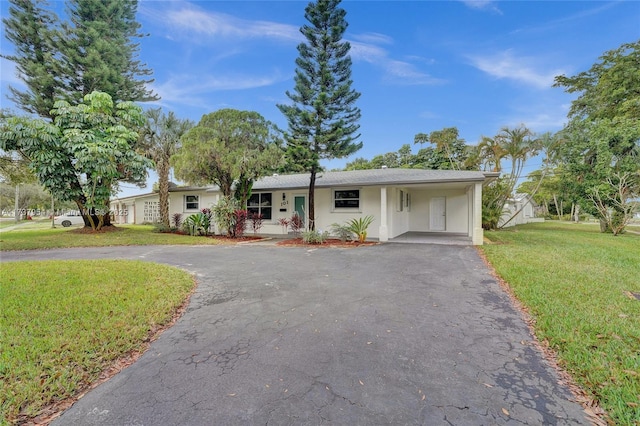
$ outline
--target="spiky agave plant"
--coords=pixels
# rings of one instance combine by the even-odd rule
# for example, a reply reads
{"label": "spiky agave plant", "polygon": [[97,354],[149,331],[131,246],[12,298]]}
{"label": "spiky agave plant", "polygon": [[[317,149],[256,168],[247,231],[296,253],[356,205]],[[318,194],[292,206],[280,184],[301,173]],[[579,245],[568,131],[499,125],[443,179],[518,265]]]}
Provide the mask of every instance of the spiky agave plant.
{"label": "spiky agave plant", "polygon": [[374,217],[370,215],[364,217],[356,218],[351,219],[348,223],[349,229],[358,236],[358,239],[361,243],[365,241],[367,236],[367,230],[369,226],[373,221]]}

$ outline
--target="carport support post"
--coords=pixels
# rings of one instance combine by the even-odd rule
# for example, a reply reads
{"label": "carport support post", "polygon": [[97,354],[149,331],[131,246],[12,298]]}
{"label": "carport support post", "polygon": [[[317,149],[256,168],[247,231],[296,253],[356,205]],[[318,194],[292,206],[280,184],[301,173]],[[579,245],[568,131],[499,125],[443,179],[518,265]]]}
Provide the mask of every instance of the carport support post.
{"label": "carport support post", "polygon": [[473,191],[473,226],[472,245],[483,245],[483,239],[482,216],[482,183],[475,183]]}
{"label": "carport support post", "polygon": [[384,242],[388,241],[387,215],[387,187],[381,187],[380,198],[380,215],[379,238],[379,242]]}

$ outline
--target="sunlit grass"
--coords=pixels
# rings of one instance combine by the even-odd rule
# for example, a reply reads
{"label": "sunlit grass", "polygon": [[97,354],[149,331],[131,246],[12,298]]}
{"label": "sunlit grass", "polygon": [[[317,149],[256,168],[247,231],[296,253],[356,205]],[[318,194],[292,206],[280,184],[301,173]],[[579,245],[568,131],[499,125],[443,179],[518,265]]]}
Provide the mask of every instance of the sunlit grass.
{"label": "sunlit grass", "polygon": [[152,330],[170,321],[176,310],[184,301],[194,285],[192,277],[185,272],[168,266],[136,261],[110,260],[11,262],[2,264],[0,279],[0,423],[37,416],[45,406],[68,398],[98,378],[103,369],[125,354],[142,349]]}
{"label": "sunlit grass", "polygon": [[609,414],[617,425],[640,425],[640,301],[630,297],[632,293],[640,293],[640,235],[628,233],[614,237],[610,234],[600,234],[598,226],[550,222],[520,226],[512,230],[485,233],[486,238],[497,244],[484,245],[482,249],[500,276],[509,283],[515,294],[527,307],[536,320],[535,329],[539,339],[546,340],[557,353],[561,364],[587,392],[593,396]]}
{"label": "sunlit grass", "polygon": [[212,245],[219,244],[218,240],[212,238],[154,232],[153,225],[117,225],[118,231],[95,233],[78,233],[79,227],[64,228],[59,226],[54,229],[41,225],[34,228],[8,230],[0,232],[0,250],[16,250],[79,247],[128,245]]}

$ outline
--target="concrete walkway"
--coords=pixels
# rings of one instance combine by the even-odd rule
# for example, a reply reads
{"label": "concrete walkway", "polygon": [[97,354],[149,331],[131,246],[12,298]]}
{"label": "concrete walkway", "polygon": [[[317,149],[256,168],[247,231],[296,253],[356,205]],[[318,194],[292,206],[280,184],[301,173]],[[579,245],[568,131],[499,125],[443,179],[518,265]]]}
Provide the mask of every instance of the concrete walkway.
{"label": "concrete walkway", "polygon": [[117,247],[2,253],[2,260],[106,258],[140,259],[178,266],[194,273],[200,283],[187,311],[174,327],[166,331],[136,363],[90,392],[53,423],[59,425],[457,425],[589,425],[582,408],[574,402],[534,345],[526,326],[472,247],[390,243],[354,249],[311,249],[273,246]]}

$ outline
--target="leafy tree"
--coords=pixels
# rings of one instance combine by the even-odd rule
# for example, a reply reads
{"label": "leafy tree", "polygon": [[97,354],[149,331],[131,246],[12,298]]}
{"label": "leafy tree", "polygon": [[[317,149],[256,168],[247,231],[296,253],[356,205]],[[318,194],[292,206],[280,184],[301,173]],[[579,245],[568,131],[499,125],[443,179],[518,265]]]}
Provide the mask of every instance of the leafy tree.
{"label": "leafy tree", "polygon": [[203,116],[199,123],[182,137],[182,148],[172,158],[176,176],[180,179],[192,184],[217,184],[225,197],[235,196],[239,201],[241,206],[245,206],[255,180],[269,174],[280,166],[282,158],[282,151],[278,141],[275,127],[257,112],[223,109]]}
{"label": "leafy tree", "polygon": [[352,161],[347,163],[345,167],[345,170],[349,171],[350,170],[365,170],[374,168],[370,165],[370,161],[362,157],[357,157],[359,158],[356,158]]}
{"label": "leafy tree", "polygon": [[9,87],[11,94],[10,99],[24,111],[44,117],[51,117],[50,113],[57,95],[59,95],[61,82],[58,76],[60,71],[57,66],[59,59],[55,39],[54,25],[57,21],[57,17],[42,7],[47,4],[43,1],[21,0],[10,0],[9,17],[2,20],[5,27],[5,36],[14,46],[15,54],[1,56],[15,63],[18,74],[18,78],[24,82],[26,89],[22,90],[15,87]]}
{"label": "leafy tree", "polygon": [[145,153],[145,155],[153,161],[154,168],[158,174],[158,183],[160,218],[160,222],[168,227],[170,226],[169,215],[169,174],[171,166],[170,161],[171,157],[176,154],[181,146],[180,138],[194,125],[190,120],[182,120],[176,117],[174,113],[170,111],[166,116],[159,107],[158,109],[149,109],[145,114],[147,120],[141,132],[141,148]]}
{"label": "leafy tree", "polygon": [[363,143],[356,142],[360,135],[356,133],[359,128],[360,110],[354,105],[361,94],[352,89],[351,70],[352,61],[349,55],[350,44],[342,39],[347,27],[345,10],[339,7],[340,0],[319,0],[310,3],[305,9],[305,17],[310,24],[302,26],[301,31],[307,41],[298,45],[299,56],[296,60],[295,85],[293,92],[285,92],[293,104],[277,106],[288,120],[288,131],[285,135],[288,163],[297,165],[300,171],[310,172],[309,195],[309,230],[315,230],[315,186],[316,174],[321,169],[319,161],[323,159],[344,158],[360,149]]}
{"label": "leafy tree", "polygon": [[15,201],[16,189],[15,185],[0,183],[0,211],[12,210],[16,207],[22,212],[32,209],[44,211],[49,207],[51,202],[51,195],[43,189],[40,185],[34,184],[23,184],[19,186],[18,197],[18,205],[16,206]]}
{"label": "leafy tree", "polygon": [[23,117],[10,117],[2,120],[0,135],[0,149],[18,151],[30,159],[31,165],[41,184],[47,188],[55,198],[62,200],[73,200],[84,215],[85,225],[97,230],[110,224],[109,215],[109,197],[117,191],[119,181],[141,184],[146,177],[146,168],[150,166],[149,161],[133,149],[138,139],[138,129],[143,123],[142,109],[129,102],[114,104],[108,93],[94,92],[84,97],[84,102],[74,107],[65,101],[57,101],[52,112],[54,123]]}
{"label": "leafy tree", "polygon": [[634,201],[640,194],[640,91],[640,40],[607,52],[588,70],[571,77],[557,76],[554,87],[564,87],[568,93],[579,93],[578,97],[573,101],[568,116],[570,121],[561,134],[566,142],[561,147],[561,154],[567,165],[567,171],[574,176],[577,194],[586,210],[600,218],[602,230],[618,233],[624,230],[624,224],[630,219]]}
{"label": "leafy tree", "polygon": [[12,185],[27,183],[33,183],[37,181],[32,171],[29,167],[29,160],[22,156],[16,152],[8,152],[0,151],[0,181]]}
{"label": "leafy tree", "polygon": [[431,143],[434,149],[431,154],[430,168],[436,169],[465,170],[475,168],[473,163],[468,161],[472,152],[467,146],[464,139],[459,138],[459,133],[457,127],[451,127],[429,133],[418,133],[414,139],[414,143],[418,144]]}

